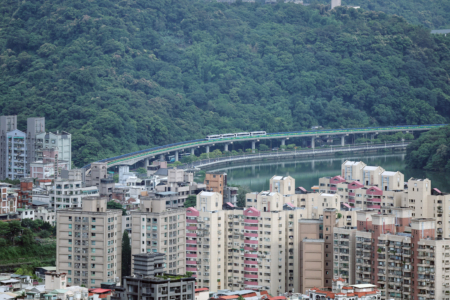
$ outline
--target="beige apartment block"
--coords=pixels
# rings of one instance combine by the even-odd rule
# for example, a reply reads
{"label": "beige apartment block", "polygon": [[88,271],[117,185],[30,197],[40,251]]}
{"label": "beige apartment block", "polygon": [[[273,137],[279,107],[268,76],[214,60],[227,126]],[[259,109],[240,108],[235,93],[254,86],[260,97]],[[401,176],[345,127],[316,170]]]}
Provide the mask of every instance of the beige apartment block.
{"label": "beige apartment block", "polygon": [[183,208],[178,208],[178,204],[171,201],[166,201],[166,199],[154,199],[147,197],[141,197],[140,206],[139,210],[131,212],[132,231],[131,238],[132,254],[149,253],[161,253],[165,254],[164,272],[174,274],[186,274],[186,250],[185,246],[186,232],[186,210]]}
{"label": "beige apartment block", "polygon": [[301,256],[308,259],[301,260],[300,265],[300,273],[301,291],[304,292],[314,287],[325,287],[325,282],[322,270],[325,268],[324,253],[325,248],[325,244],[323,239],[309,239],[305,238],[300,245],[300,252]]}
{"label": "beige apartment block", "polygon": [[[195,273],[198,287],[208,287],[210,291],[216,291],[221,288],[239,290],[247,288],[268,290],[274,294],[294,289],[295,282],[299,275],[298,263],[299,255],[296,247],[299,243],[297,221],[303,217],[304,209],[294,207],[280,201],[278,210],[264,212],[250,206],[244,210],[218,210],[223,197],[218,193],[202,192],[197,195],[197,208],[189,208],[187,212],[187,258],[188,270]],[[213,271],[211,262],[217,263]],[[254,203],[256,207],[262,207],[260,203]],[[209,268],[209,272],[205,273],[205,268]],[[210,250],[205,252],[205,248]]]}
{"label": "beige apartment block", "polygon": [[[334,261],[334,276],[345,278],[346,270],[350,273],[354,271],[355,284],[373,284],[379,287],[382,300],[397,299],[447,299],[450,294],[450,247],[448,239],[435,240],[436,221],[432,218],[411,218],[411,208],[393,208],[391,213],[380,214],[375,210],[358,211],[358,230],[352,229],[338,228],[334,229],[334,248],[335,252]],[[348,280],[351,284],[353,274],[349,274]],[[347,265],[343,267],[342,257]],[[348,261],[343,253],[347,254],[348,248]]]}
{"label": "beige apartment block", "polygon": [[287,196],[295,194],[295,179],[290,176],[273,176],[270,180],[270,191],[273,192],[279,193],[285,196]]}
{"label": "beige apartment block", "polygon": [[333,249],[334,247],[333,269],[333,273],[335,278],[340,278],[344,279],[347,284],[355,284],[355,237],[357,231],[355,227],[336,227],[333,232],[334,236]]}
{"label": "beige apartment block", "polygon": [[120,285],[121,271],[122,239],[121,210],[107,209],[107,198],[93,197],[88,197],[83,199],[83,207],[79,208],[65,209],[57,211],[57,222],[58,226],[57,237],[57,251],[56,260],[57,272],[67,274],[67,285],[83,285],[90,288],[99,287],[102,282],[115,282]]}
{"label": "beige apartment block", "polygon": [[402,200],[402,206],[411,208],[413,218],[434,218],[436,221],[436,238],[450,238],[450,194],[442,193],[437,188],[431,189],[431,181],[428,179],[416,179],[412,178],[408,180],[408,189],[404,192]]}
{"label": "beige apartment block", "polygon": [[197,287],[205,287],[212,291],[216,291],[226,288],[226,272],[227,268],[226,263],[226,234],[225,230],[226,222],[226,215],[227,211],[220,210],[216,210],[216,204],[221,202],[221,194],[210,192],[201,192],[197,197],[197,207],[201,207],[201,211],[194,208],[187,209],[186,216],[187,227],[186,240],[186,265],[187,271],[192,272],[197,279]]}

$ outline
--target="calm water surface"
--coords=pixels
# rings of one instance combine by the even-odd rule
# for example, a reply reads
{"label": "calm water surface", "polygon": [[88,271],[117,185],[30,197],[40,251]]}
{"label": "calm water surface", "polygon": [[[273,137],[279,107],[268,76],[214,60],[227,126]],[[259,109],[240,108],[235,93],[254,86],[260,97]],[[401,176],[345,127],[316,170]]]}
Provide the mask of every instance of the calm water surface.
{"label": "calm water surface", "polygon": [[434,172],[406,168],[404,159],[405,153],[398,153],[396,154],[385,154],[366,156],[349,156],[311,159],[313,158],[304,159],[248,163],[240,164],[238,163],[224,167],[212,168],[206,170],[211,171],[225,171],[228,175],[228,183],[247,186],[253,191],[269,190],[269,180],[273,175],[292,176],[296,181],[296,186],[302,186],[308,190],[314,185],[318,185],[318,179],[322,177],[329,177],[339,175],[341,164],[346,160],[362,161],[369,165],[382,167],[388,171],[401,171],[405,176],[405,181],[412,177],[419,178],[429,178],[432,182],[432,186],[437,188],[444,192],[450,192],[450,173]]}

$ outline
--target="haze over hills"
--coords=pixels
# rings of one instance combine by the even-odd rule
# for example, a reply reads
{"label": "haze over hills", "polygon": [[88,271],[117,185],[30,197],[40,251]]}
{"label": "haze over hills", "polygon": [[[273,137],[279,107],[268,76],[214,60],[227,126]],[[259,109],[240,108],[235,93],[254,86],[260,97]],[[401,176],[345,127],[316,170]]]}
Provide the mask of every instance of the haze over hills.
{"label": "haze over hills", "polygon": [[448,72],[450,65],[450,39],[442,35],[430,35],[429,30],[407,23],[404,19],[379,12],[339,8],[331,12],[318,5],[305,6],[292,4],[269,5],[241,3],[231,5],[188,0],[116,1],[101,0],[52,2],[41,0],[20,2],[9,0],[1,2],[0,37],[0,106],[2,114],[18,114],[20,127],[25,127],[26,117],[45,116],[48,130],[63,129],[73,134],[73,158],[77,167],[91,161],[156,145],[203,137],[209,133],[262,130],[272,132],[304,129],[316,125],[338,128],[343,127],[400,124],[422,124],[447,122],[450,115],[450,93]]}

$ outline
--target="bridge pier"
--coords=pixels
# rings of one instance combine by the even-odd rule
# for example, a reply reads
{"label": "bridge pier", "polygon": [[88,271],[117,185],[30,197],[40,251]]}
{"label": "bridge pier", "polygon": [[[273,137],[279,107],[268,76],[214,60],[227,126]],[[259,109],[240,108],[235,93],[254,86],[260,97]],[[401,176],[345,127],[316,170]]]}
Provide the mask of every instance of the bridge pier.
{"label": "bridge pier", "polygon": [[312,137],[311,140],[311,148],[314,149],[315,147],[315,137]]}
{"label": "bridge pier", "polygon": [[149,165],[149,158],[145,158],[144,163],[144,168],[145,166],[146,170]]}
{"label": "bridge pier", "polygon": [[313,159],[311,162],[312,169],[314,172],[315,166],[315,162]]}
{"label": "bridge pier", "polygon": [[344,147],[345,145],[345,136],[341,136],[341,146]]}
{"label": "bridge pier", "polygon": [[160,160],[161,162],[165,161],[165,155],[163,154],[160,155]]}
{"label": "bridge pier", "polygon": [[229,144],[227,143],[225,143],[224,146],[224,152],[228,152],[229,151],[228,148]]}
{"label": "bridge pier", "polygon": [[209,159],[210,146],[206,146],[206,152]]}
{"label": "bridge pier", "polygon": [[254,141],[252,141],[252,153],[255,153],[255,148],[256,142]]}
{"label": "bridge pier", "polygon": [[175,151],[175,161],[179,161],[179,152],[177,151]]}
{"label": "bridge pier", "polygon": [[191,156],[194,156],[195,154],[195,148],[191,148]]}
{"label": "bridge pier", "polygon": [[[282,139],[281,142],[281,146],[285,146],[286,139]],[[281,150],[283,151],[286,150],[282,148]]]}

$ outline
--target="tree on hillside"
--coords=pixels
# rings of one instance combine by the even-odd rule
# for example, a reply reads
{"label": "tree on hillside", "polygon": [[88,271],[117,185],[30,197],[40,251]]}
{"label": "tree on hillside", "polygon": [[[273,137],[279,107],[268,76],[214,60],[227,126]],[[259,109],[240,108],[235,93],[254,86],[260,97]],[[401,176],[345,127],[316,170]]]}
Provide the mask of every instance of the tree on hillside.
{"label": "tree on hillside", "polygon": [[125,276],[130,276],[131,274],[131,250],[130,239],[127,231],[125,230],[123,234],[122,243],[122,278]]}
{"label": "tree on hillside", "polygon": [[8,223],[9,227],[9,233],[8,231],[9,238],[10,238],[13,245],[15,245],[15,237],[20,233],[22,228],[21,226],[21,222],[16,220],[15,220]]}

